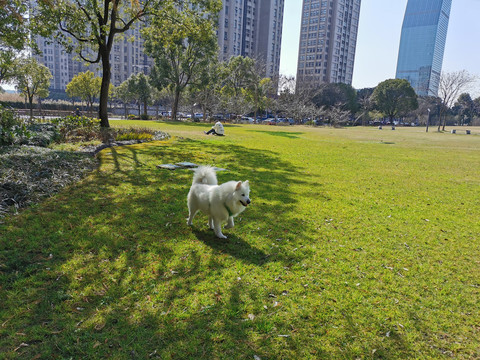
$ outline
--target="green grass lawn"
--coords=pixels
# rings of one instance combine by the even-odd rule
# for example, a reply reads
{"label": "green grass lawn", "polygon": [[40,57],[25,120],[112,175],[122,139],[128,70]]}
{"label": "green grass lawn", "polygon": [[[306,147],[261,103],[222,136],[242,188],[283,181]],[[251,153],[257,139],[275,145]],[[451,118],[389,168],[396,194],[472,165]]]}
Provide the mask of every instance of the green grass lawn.
{"label": "green grass lawn", "polygon": [[[0,358],[11,359],[255,359],[397,359],[480,358],[480,172],[480,129],[472,129],[473,135],[428,132],[421,128],[399,128],[395,131],[372,128],[338,129],[249,125],[226,126],[226,137],[204,136],[209,125],[195,124],[112,121],[113,126],[131,124],[156,127],[175,136],[170,140],[102,150],[98,172],[42,203],[0,223]],[[191,182],[191,170],[160,170],[155,165],[182,161],[207,164],[229,169],[218,174],[219,181],[250,180],[252,205],[236,219],[236,228],[223,231],[228,240],[218,240],[208,228],[206,216],[196,216],[193,227],[186,226],[186,198]]]}

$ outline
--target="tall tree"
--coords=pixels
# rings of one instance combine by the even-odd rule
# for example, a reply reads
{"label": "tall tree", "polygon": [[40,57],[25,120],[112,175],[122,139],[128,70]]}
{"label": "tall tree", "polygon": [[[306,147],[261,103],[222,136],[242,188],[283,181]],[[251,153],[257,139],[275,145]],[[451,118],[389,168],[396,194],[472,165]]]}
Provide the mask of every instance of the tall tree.
{"label": "tall tree", "polygon": [[124,107],[124,115],[125,119],[126,119],[128,115],[127,106],[133,99],[134,101],[134,97],[129,88],[129,80],[127,79],[118,86],[116,87],[114,97],[122,102],[122,103]]}
{"label": "tall tree", "polygon": [[351,85],[340,83],[324,83],[319,86],[312,100],[316,106],[321,107],[323,106],[327,108],[335,107],[339,107],[348,111],[355,112],[357,105],[356,101],[357,95],[355,89]]}
{"label": "tall tree", "polygon": [[280,93],[276,102],[277,106],[284,116],[293,118],[297,123],[301,123],[305,119],[309,118],[314,119],[318,114],[318,110],[312,101],[315,93],[314,87],[307,83],[302,86],[296,86],[296,81],[294,77],[289,77],[281,76],[279,81]]}
{"label": "tall tree", "polygon": [[275,82],[270,78],[265,78],[265,66],[262,61],[254,58],[254,65],[246,68],[248,72],[246,75],[248,81],[244,89],[244,94],[253,109],[255,120],[257,116],[258,111],[264,111],[271,107],[277,91],[273,88],[278,85],[278,78]]}
{"label": "tall tree", "polygon": [[48,68],[38,62],[32,57],[19,59],[17,68],[16,70],[15,81],[17,89],[20,92],[27,98],[30,106],[30,119],[33,119],[33,101],[35,96],[40,97],[47,97],[49,93],[48,89],[50,85],[50,80],[52,76]]}
{"label": "tall tree", "polygon": [[102,73],[102,80],[100,90],[99,116],[102,127],[109,127],[108,114],[108,102],[111,74],[110,54],[116,37],[130,29],[141,19],[146,17],[162,5],[171,2],[171,0],[146,0],[138,1],[116,0],[58,0],[54,1],[38,1],[37,5],[39,14],[37,18],[45,23],[56,24],[59,30],[56,34],[58,40],[64,45],[68,51],[75,51],[81,59],[88,63],[101,63]]}
{"label": "tall tree", "polygon": [[431,122],[432,124],[435,118],[438,118],[440,111],[441,105],[441,101],[438,97],[430,96],[422,96],[418,98],[419,107],[414,111],[414,114],[421,124],[425,123],[426,127],[426,131],[427,133]]}
{"label": "tall tree", "polygon": [[201,69],[197,75],[197,80],[189,86],[189,91],[193,99],[194,103],[202,109],[203,117],[204,122],[207,118],[207,113],[213,114],[212,113],[217,110],[219,103],[220,82],[218,80],[220,75],[219,72],[219,65],[218,61],[211,61],[207,66]]}
{"label": "tall tree", "polygon": [[377,85],[372,95],[372,99],[377,109],[390,119],[392,126],[394,126],[394,119],[398,116],[406,113],[417,108],[418,104],[417,96],[414,90],[408,81],[404,79],[390,79],[384,81]]}
{"label": "tall tree", "polygon": [[158,15],[152,18],[150,26],[143,31],[146,41],[146,52],[155,59],[155,67],[151,74],[153,84],[159,89],[169,87],[174,95],[172,110],[172,119],[176,120],[180,96],[187,86],[193,82],[197,73],[214,59],[217,53],[217,43],[215,31],[215,25],[218,13],[221,8],[221,2],[217,0],[189,0],[164,7]]}
{"label": "tall tree", "polygon": [[126,93],[122,94],[126,101],[136,101],[138,108],[138,116],[141,117],[141,105],[144,104],[144,117],[147,113],[148,104],[150,103],[152,94],[152,87],[149,82],[149,77],[142,73],[137,74],[131,74],[130,77],[121,84],[122,86],[121,91]]}
{"label": "tall tree", "polygon": [[98,97],[100,92],[101,78],[99,77],[95,77],[94,73],[90,71],[85,71],[87,72],[82,72],[73,77],[69,84],[67,84],[66,88],[66,92],[68,96],[73,97],[77,97],[86,102],[88,107],[92,112],[92,107],[94,99]]}
{"label": "tall tree", "polygon": [[264,111],[268,109],[273,99],[269,96],[272,94],[273,86],[273,81],[269,78],[264,78],[256,77],[250,87],[246,88],[245,92],[246,98],[253,106],[254,117],[256,120],[258,111]]}
{"label": "tall tree", "polygon": [[357,100],[357,106],[358,110],[357,112],[355,121],[358,121],[361,117],[362,121],[362,124],[364,127],[369,119],[370,119],[369,114],[373,107],[372,104],[371,96],[373,93],[374,88],[364,88],[358,90],[356,98]]}
{"label": "tall tree", "polygon": [[440,114],[438,126],[438,132],[442,126],[442,131],[445,131],[446,121],[446,112],[453,106],[455,101],[462,92],[476,80],[476,77],[470,74],[466,70],[451,72],[442,72],[439,83],[439,96],[442,102],[442,108]]}
{"label": "tall tree", "polygon": [[152,87],[149,82],[149,77],[142,73],[138,73],[136,77],[136,85],[137,95],[140,102],[143,103],[143,115],[145,119],[148,117],[148,106],[152,99]]}
{"label": "tall tree", "polygon": [[223,64],[221,72],[221,77],[223,86],[221,90],[221,94],[223,105],[230,113],[241,114],[252,111],[254,107],[249,101],[246,96],[249,88],[252,88],[255,80],[255,68],[256,64],[254,59],[247,57],[238,56],[230,58],[228,62]]}
{"label": "tall tree", "polygon": [[8,1],[0,1],[0,84],[6,82],[14,76],[14,69],[16,54],[18,51],[23,49],[28,40],[28,19],[26,16],[28,5],[27,1],[15,0],[10,0]]}
{"label": "tall tree", "polygon": [[471,123],[472,119],[475,114],[475,104],[469,93],[462,93],[458,98],[456,102],[455,101],[455,106],[458,110],[458,114],[460,117],[460,122],[462,126],[467,123]]}

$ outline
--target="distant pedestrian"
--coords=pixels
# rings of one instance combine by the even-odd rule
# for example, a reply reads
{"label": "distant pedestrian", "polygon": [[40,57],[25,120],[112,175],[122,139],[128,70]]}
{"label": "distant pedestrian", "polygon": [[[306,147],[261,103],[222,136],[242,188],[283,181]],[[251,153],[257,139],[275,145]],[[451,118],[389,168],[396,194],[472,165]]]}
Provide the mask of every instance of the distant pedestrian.
{"label": "distant pedestrian", "polygon": [[218,121],[215,124],[208,132],[206,131],[203,132],[208,135],[211,134],[212,134],[220,136],[224,136],[224,128],[222,123]]}
{"label": "distant pedestrian", "polygon": [[77,109],[76,107],[75,116],[81,116],[81,113],[78,107]]}

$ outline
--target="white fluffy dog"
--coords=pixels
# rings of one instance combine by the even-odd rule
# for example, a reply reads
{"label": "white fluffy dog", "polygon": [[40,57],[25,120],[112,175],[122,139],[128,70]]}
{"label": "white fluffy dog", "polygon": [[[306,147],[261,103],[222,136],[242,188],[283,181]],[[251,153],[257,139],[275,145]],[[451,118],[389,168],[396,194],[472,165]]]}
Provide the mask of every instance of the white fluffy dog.
{"label": "white fluffy dog", "polygon": [[228,238],[221,232],[221,224],[227,222],[226,228],[234,228],[234,222],[233,218],[243,212],[250,203],[249,195],[250,191],[248,180],[243,182],[239,181],[232,181],[219,185],[218,184],[215,170],[209,166],[201,166],[194,170],[193,182],[187,197],[189,216],[187,224],[191,226],[193,218],[199,210],[209,216],[209,227],[214,230],[216,236],[223,239]]}

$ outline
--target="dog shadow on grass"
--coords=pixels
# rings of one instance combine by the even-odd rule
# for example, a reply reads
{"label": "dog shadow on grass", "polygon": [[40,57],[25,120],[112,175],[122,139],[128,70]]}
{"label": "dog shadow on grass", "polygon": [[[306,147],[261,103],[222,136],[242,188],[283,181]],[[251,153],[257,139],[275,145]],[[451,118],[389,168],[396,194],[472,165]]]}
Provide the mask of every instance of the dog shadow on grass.
{"label": "dog shadow on grass", "polygon": [[260,266],[269,261],[269,255],[261,250],[254,247],[240,237],[234,234],[228,234],[228,239],[219,239],[213,234],[213,230],[202,230],[194,229],[193,232],[196,238],[219,254],[227,254],[236,258],[244,262]]}

